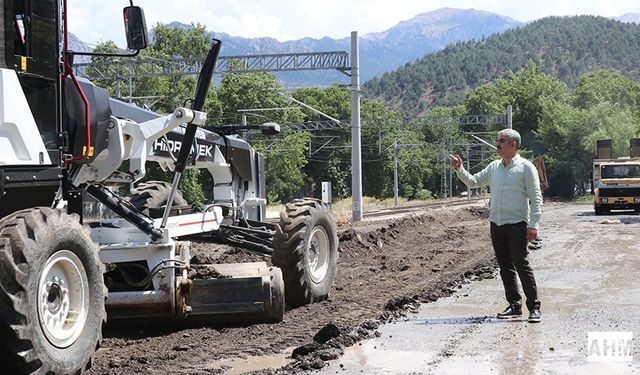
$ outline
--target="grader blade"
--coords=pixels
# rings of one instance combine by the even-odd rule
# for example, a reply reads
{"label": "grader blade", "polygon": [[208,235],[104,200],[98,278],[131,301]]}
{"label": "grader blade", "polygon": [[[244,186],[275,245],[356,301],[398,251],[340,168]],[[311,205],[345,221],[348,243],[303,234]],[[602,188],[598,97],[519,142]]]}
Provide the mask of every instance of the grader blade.
{"label": "grader blade", "polygon": [[187,291],[184,287],[178,294],[177,307],[185,306],[177,311],[185,311],[185,317],[189,320],[219,323],[278,322],[282,320],[284,312],[284,284],[281,271],[278,267],[269,267],[263,262],[250,263],[199,265],[194,268],[197,272]]}

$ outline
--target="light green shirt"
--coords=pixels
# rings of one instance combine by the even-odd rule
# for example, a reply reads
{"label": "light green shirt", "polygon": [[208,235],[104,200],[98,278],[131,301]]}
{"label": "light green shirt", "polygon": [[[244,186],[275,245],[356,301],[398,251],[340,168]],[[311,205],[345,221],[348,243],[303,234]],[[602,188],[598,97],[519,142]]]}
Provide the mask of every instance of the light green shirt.
{"label": "light green shirt", "polygon": [[526,221],[529,228],[538,229],[538,225],[542,211],[542,195],[537,170],[532,163],[516,154],[509,165],[505,167],[501,159],[493,161],[481,171],[476,174],[472,175],[461,166],[456,172],[461,181],[465,183],[469,188],[477,188],[489,185],[491,191],[490,212],[490,221],[498,225],[511,224]]}

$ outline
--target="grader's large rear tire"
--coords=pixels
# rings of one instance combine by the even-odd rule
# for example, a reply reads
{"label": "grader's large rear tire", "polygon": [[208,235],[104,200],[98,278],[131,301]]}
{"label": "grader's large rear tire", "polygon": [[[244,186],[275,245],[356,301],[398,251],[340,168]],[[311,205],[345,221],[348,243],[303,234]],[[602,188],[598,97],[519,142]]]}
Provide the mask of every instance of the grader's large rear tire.
{"label": "grader's large rear tire", "polygon": [[[136,187],[135,192],[130,198],[130,202],[140,211],[150,216],[150,209],[160,208],[166,205],[171,189],[171,184],[163,181],[150,181],[141,183]],[[177,190],[174,196],[172,207],[179,207],[188,206],[188,202],[184,199],[181,191]]]}
{"label": "grader's large rear tire", "polygon": [[80,224],[77,216],[49,208],[36,208],[20,211],[0,220],[0,359],[3,374],[82,374],[91,366],[94,353],[101,341],[102,324],[106,321],[105,298],[107,292],[103,282],[104,265],[100,262],[97,245],[91,240],[89,230]]}
{"label": "grader's large rear tire", "polygon": [[294,307],[327,299],[336,274],[338,255],[338,242],[336,226],[332,213],[326,205],[317,199],[306,198],[296,200],[286,205],[286,210],[281,213],[280,226],[284,235],[274,238],[274,253],[272,259],[274,264],[282,269],[285,286],[285,300],[288,305]]}

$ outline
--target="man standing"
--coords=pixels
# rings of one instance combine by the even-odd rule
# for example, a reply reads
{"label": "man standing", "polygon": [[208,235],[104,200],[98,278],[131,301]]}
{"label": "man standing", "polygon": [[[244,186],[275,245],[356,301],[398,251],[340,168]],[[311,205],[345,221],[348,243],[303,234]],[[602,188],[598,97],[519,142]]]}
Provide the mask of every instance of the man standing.
{"label": "man standing", "polygon": [[522,316],[522,301],[518,288],[516,276],[519,276],[526,298],[526,304],[529,311],[528,321],[532,323],[541,321],[540,303],[538,299],[537,288],[532,269],[527,258],[527,242],[537,238],[538,223],[542,212],[542,197],[537,170],[532,163],[518,155],[521,139],[520,134],[512,129],[505,129],[499,132],[497,143],[497,154],[502,158],[492,162],[479,173],[472,175],[462,167],[461,157],[451,155],[452,165],[461,181],[471,188],[475,188],[489,185],[491,190],[490,217],[490,230],[492,243],[500,269],[500,273],[509,305],[504,311],[497,314],[497,319],[510,319]]}

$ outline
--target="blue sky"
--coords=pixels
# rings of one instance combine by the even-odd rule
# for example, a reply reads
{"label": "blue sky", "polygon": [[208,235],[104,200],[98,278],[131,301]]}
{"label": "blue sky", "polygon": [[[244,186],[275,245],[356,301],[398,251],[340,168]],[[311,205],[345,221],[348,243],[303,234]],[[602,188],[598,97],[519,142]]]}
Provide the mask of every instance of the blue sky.
{"label": "blue sky", "polygon": [[[348,37],[351,31],[357,31],[361,34],[383,31],[418,14],[444,7],[484,10],[511,17],[520,21],[528,21],[551,15],[575,15],[588,14],[609,17],[622,15],[626,13],[640,13],[640,0],[474,0],[347,0],[173,0],[135,0],[134,4],[144,8],[149,29],[158,22],[167,23],[174,21],[201,23],[210,31],[225,32],[233,36],[252,37],[268,36],[282,41],[307,37],[320,38],[324,36],[335,38]],[[124,46],[124,34],[120,10],[130,2],[123,0],[69,0],[70,30],[88,43],[96,43],[106,40],[115,40],[119,45]]]}

